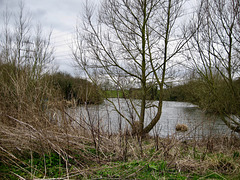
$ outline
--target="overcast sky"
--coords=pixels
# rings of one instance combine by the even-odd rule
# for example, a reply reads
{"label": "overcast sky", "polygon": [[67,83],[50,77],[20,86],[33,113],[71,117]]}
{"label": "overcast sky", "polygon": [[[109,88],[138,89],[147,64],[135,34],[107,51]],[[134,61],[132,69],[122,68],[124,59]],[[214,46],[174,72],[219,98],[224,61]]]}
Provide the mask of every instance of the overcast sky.
{"label": "overcast sky", "polygon": [[[59,67],[59,70],[69,72],[67,73],[75,74],[74,69],[72,66],[73,62],[71,59],[71,51],[69,47],[72,43],[72,39],[76,25],[77,18],[83,13],[83,5],[85,2],[85,0],[23,0],[26,10],[30,12],[32,16],[32,23],[41,23],[44,31],[49,32],[52,30],[52,41],[55,48],[55,65]],[[7,6],[10,11],[14,13],[18,12],[19,4],[20,0],[0,0],[0,8],[1,14],[5,10]],[[91,0],[91,2],[96,4],[100,0]],[[0,20],[0,24],[2,27],[2,15]]]}
{"label": "overcast sky", "polygon": [[[64,31],[69,30],[69,28],[74,27],[75,21],[77,15],[81,10],[82,4],[81,0],[23,0],[24,3],[27,9],[32,13],[33,21],[39,21],[45,25],[43,26],[46,26],[50,28],[51,26],[59,30],[63,30]],[[10,11],[16,11],[18,10],[19,0],[0,0],[1,4],[1,9],[5,9],[6,5],[7,5]]]}
{"label": "overcast sky", "polygon": [[[52,36],[52,41],[55,48],[55,66],[59,67],[59,70],[64,71],[70,73],[73,75],[78,72],[74,70],[73,65],[73,61],[71,58],[71,52],[70,48],[76,25],[77,18],[83,13],[84,2],[85,4],[86,0],[23,0],[26,8],[32,15],[32,20],[33,24],[36,23],[41,23],[44,31],[48,32],[53,31]],[[14,13],[18,12],[19,4],[20,0],[0,0],[0,8],[1,14],[5,10],[7,6],[10,11]],[[87,0],[88,2],[97,4],[102,0]],[[0,26],[2,26],[2,19],[0,19]],[[194,3],[195,0],[190,1]],[[188,4],[189,7],[193,5]]]}

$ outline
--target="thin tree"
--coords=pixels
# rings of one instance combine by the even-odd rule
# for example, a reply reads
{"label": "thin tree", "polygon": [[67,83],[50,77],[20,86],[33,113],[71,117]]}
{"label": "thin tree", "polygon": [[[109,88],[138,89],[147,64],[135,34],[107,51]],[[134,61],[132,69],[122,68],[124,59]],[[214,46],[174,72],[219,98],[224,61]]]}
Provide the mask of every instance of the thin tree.
{"label": "thin tree", "polygon": [[[173,59],[179,54],[190,37],[192,33],[183,32],[179,25],[179,21],[182,16],[181,9],[185,1],[181,0],[106,0],[101,3],[101,9],[95,14],[93,6],[86,5],[83,21],[83,26],[78,26],[76,33],[76,47],[73,52],[74,57],[79,66],[84,69],[88,76],[96,83],[96,79],[93,72],[102,78],[107,78],[121,90],[124,96],[126,93],[126,89],[134,84],[141,90],[141,98],[140,105],[138,108],[132,99],[127,100],[129,107],[133,109],[137,118],[133,119],[117,109],[117,104],[108,99],[113,105],[120,115],[129,123],[136,134],[143,135],[150,132],[159,120],[162,114],[163,96],[163,92],[166,74],[173,63]],[[157,105],[151,104],[147,101],[147,95],[150,90],[149,83],[159,87],[160,94]],[[156,107],[156,113],[150,121],[146,123],[146,109],[153,106]]]}
{"label": "thin tree", "polygon": [[43,34],[42,29],[40,24],[37,25],[35,29],[32,25],[31,13],[27,11],[23,2],[21,1],[19,4],[19,8],[17,13],[11,13],[7,7],[3,14],[4,23],[2,27],[1,39],[0,44],[2,48],[0,51],[3,63],[10,63],[19,68],[22,67],[29,67],[32,71],[33,76],[31,77],[38,79],[37,75],[40,76],[47,67],[49,63],[53,62],[53,48],[50,46],[51,32],[48,34]]}

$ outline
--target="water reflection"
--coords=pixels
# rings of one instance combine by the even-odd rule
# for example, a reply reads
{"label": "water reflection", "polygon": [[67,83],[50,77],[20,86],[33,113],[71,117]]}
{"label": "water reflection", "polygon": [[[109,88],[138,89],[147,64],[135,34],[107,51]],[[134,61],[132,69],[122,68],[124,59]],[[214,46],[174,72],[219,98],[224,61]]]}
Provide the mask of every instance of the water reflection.
{"label": "water reflection", "polygon": [[[230,132],[229,128],[216,116],[210,115],[203,112],[196,106],[192,104],[183,102],[176,102],[164,101],[163,106],[162,115],[159,121],[150,134],[157,133],[161,137],[170,136],[174,134],[179,135],[185,135],[189,137],[201,138],[204,136],[213,135],[211,136],[224,135],[228,135]],[[95,105],[83,106],[70,110],[70,113],[74,115],[76,119],[83,120],[86,122],[91,123],[96,125],[97,123],[101,122],[101,128],[109,133],[113,132],[118,132],[120,128],[122,131],[129,126],[126,122],[116,111],[111,103],[106,101],[100,105]],[[129,102],[129,100],[121,99],[111,99],[115,104],[118,110],[125,116],[133,120],[137,120],[137,115],[133,111]],[[153,107],[146,109],[146,120],[145,125],[153,118],[156,113],[157,109]],[[189,127],[187,132],[183,133],[176,133],[175,128],[177,124],[185,124]],[[134,100],[134,104],[140,104],[138,100]],[[138,111],[140,108],[138,105],[137,107]],[[157,104],[157,101],[152,103]]]}

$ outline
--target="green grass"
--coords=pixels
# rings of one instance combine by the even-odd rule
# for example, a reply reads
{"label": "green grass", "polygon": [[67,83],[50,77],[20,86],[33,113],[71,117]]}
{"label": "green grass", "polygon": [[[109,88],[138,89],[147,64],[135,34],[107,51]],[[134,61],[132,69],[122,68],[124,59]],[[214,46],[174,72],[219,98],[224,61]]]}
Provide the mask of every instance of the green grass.
{"label": "green grass", "polygon": [[[16,174],[26,179],[32,179],[33,177],[42,178],[50,177],[53,178],[63,177],[66,173],[66,164],[62,157],[60,157],[57,153],[52,153],[40,155],[34,152],[31,157],[30,154],[25,153],[23,156],[18,157],[18,161],[5,163],[0,162],[0,167],[1,171],[0,175],[1,179],[20,179],[14,174]],[[70,165],[69,169],[73,168]]]}
{"label": "green grass", "polygon": [[[240,153],[238,145],[233,150],[225,148],[210,152],[206,151],[206,146],[200,142],[194,149],[189,140],[187,147],[182,143],[175,144],[166,154],[163,148],[157,151],[153,143],[152,139],[147,139],[142,143],[144,152],[142,157],[138,156],[138,149],[136,146],[134,150],[135,154],[128,151],[128,161],[126,163],[120,155],[113,151],[98,151],[89,143],[83,148],[65,151],[70,155],[67,157],[63,157],[54,151],[47,153],[32,153],[26,150],[24,152],[16,153],[12,152],[16,158],[5,158],[3,153],[0,163],[0,179],[18,179],[22,177],[26,179],[41,178],[45,179],[50,178],[67,178],[67,174],[69,174],[71,179],[155,179],[236,179],[240,179],[239,169],[240,167]],[[128,141],[128,143],[134,147],[134,139]],[[165,140],[162,140],[162,145],[166,144]]]}
{"label": "green grass", "polygon": [[[90,164],[88,169],[83,169],[83,172],[86,172],[85,176],[80,174],[73,176],[73,179],[147,179],[151,180],[158,179],[178,179],[180,180],[187,179],[238,179],[239,175],[230,176],[222,174],[212,171],[205,172],[204,174],[200,174],[193,171],[192,172],[184,171],[180,171],[173,167],[168,167],[167,162],[162,160],[156,159],[149,161],[148,159],[144,160],[132,160],[128,162],[119,161],[115,162],[109,162],[104,165],[95,163]],[[31,155],[26,153],[25,155],[18,158],[21,158],[20,163],[17,165],[13,163],[9,164],[3,163],[1,161],[0,167],[1,171],[0,175],[0,179],[19,179],[17,175],[26,179],[41,178],[62,178],[66,177],[66,164],[62,157],[60,157],[57,153],[53,152],[52,153],[41,155],[34,153],[30,156]],[[68,172],[71,174],[77,166],[72,159],[68,159]],[[81,156],[79,156],[80,161]]]}
{"label": "green grass", "polygon": [[93,175],[88,178],[92,178],[111,179],[115,178],[124,179],[128,178],[131,179],[158,179],[163,177],[172,179],[186,179],[186,176],[185,176],[173,169],[168,169],[166,165],[166,162],[162,161],[152,161],[149,163],[146,161],[139,161],[133,160],[135,161],[127,162],[128,163],[120,162],[109,165],[104,166],[103,169],[99,170]]}
{"label": "green grass", "polygon": [[135,161],[135,160],[130,162],[124,163],[125,162],[112,163],[111,165],[107,165],[103,166],[101,170],[96,171],[95,174],[92,175],[87,178],[92,179],[146,179],[150,180],[161,179],[175,180],[176,179],[180,180],[191,179],[195,180],[200,179],[229,179],[222,175],[215,172],[210,171],[205,174],[201,175],[193,172],[180,172],[173,168],[169,168],[167,167],[167,163],[164,161],[154,160],[150,162],[144,161]]}

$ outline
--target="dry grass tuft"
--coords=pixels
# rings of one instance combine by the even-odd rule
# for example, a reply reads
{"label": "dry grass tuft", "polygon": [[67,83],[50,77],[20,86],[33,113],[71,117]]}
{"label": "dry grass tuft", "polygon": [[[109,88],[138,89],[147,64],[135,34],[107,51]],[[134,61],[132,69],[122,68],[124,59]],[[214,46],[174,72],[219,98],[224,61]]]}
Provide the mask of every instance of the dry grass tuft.
{"label": "dry grass tuft", "polygon": [[188,126],[184,124],[177,124],[175,130],[176,128],[176,132],[177,131],[183,132],[188,131]]}

